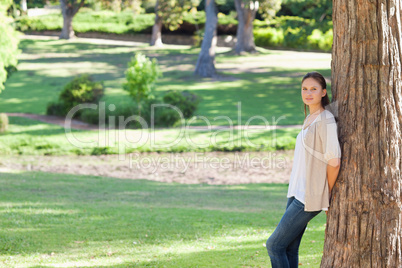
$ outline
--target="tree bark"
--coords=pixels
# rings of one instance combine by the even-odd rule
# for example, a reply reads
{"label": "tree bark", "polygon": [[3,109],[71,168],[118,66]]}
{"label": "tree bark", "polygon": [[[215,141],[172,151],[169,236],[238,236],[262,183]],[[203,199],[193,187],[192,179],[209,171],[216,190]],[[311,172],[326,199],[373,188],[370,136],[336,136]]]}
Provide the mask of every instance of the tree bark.
{"label": "tree bark", "polygon": [[152,34],[151,41],[150,45],[159,47],[163,45],[162,40],[162,18],[158,15],[158,11],[159,1],[156,1],[155,8],[155,22],[152,29]]}
{"label": "tree bark", "polygon": [[202,42],[201,49],[197,62],[195,70],[195,74],[204,77],[212,77],[216,74],[215,63],[215,50],[217,39],[217,11],[216,6],[214,0],[206,0],[206,8],[205,6],[206,13],[206,17],[205,30],[204,37]]}
{"label": "tree bark", "polygon": [[75,15],[84,4],[85,0],[81,0],[80,3],[75,2],[77,1],[60,0],[61,7],[63,18],[63,28],[61,33],[59,37],[61,39],[70,39],[75,37],[75,34],[73,28],[72,21]]}
{"label": "tree bark", "polygon": [[332,92],[338,108],[339,123],[338,121],[339,137],[342,149],[342,166],[334,190],[327,221],[326,237],[321,267],[402,267],[402,179],[401,174],[402,164],[402,87],[402,53],[401,22],[402,8],[400,0],[334,0],[333,5],[334,38],[332,64]]}
{"label": "tree bark", "polygon": [[253,1],[235,0],[235,5],[238,17],[237,39],[235,49],[236,53],[239,54],[243,52],[255,52],[256,50],[254,41],[253,28],[253,22],[255,18],[259,5],[259,1]]}

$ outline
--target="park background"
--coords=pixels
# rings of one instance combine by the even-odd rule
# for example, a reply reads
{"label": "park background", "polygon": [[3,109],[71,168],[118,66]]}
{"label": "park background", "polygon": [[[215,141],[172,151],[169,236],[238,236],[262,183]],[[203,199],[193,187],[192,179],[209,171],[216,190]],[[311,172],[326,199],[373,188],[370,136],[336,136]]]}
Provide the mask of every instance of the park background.
{"label": "park background", "polygon": [[[77,39],[58,39],[64,23],[58,2],[28,1],[26,12],[16,0],[5,11],[8,43],[3,40],[0,55],[5,64],[8,78],[0,97],[0,112],[10,115],[2,121],[6,129],[0,136],[2,229],[0,235],[0,264],[7,267],[270,267],[264,243],[280,220],[286,201],[287,183],[292,163],[295,140],[304,118],[304,111],[300,95],[300,84],[303,74],[313,70],[320,71],[327,79],[330,91],[332,31],[331,1],[282,1],[274,15],[256,13],[253,28],[255,51],[235,53],[237,14],[233,1],[216,1],[218,10],[218,43],[215,60],[216,74],[211,77],[201,77],[193,74],[200,52],[205,20],[205,3],[191,2],[195,6],[186,10],[170,11],[178,16],[162,27],[163,46],[149,46],[155,19],[155,1],[87,1],[74,17],[73,26]],[[95,100],[115,110],[105,109],[106,118],[138,114],[138,103],[124,87],[129,60],[140,52],[155,61],[162,75],[152,84],[150,97],[142,102],[144,117],[148,120],[150,104],[170,102],[166,95],[185,101],[183,106],[192,108],[190,115],[183,121],[188,128],[183,129],[180,120],[167,109],[158,114],[156,129],[144,130],[134,123],[120,130],[109,122],[99,130],[99,110],[85,110],[73,123],[72,135],[83,143],[78,148],[67,139],[59,95],[76,76],[86,74],[102,85],[103,91]],[[321,261],[326,215],[320,215],[309,224],[301,246],[301,266],[318,267]],[[201,156],[203,165],[194,163],[185,171],[174,166],[172,157],[194,161],[197,152]],[[234,167],[236,157],[255,159],[257,163]],[[128,138],[139,137],[145,134],[161,146],[152,144],[150,138],[140,146]],[[176,139],[183,131],[187,136],[172,146],[162,146]],[[118,159],[119,143],[123,143],[125,160]],[[18,64],[8,59],[6,53],[18,57]],[[4,50],[7,44],[13,48],[18,40],[18,50]],[[166,161],[167,168],[154,163],[159,160]],[[266,118],[271,127],[265,129],[262,117]],[[254,125],[254,129],[238,127],[246,124]],[[226,167],[219,166],[223,160],[230,162]],[[234,127],[227,120],[216,116],[227,116]],[[23,33],[16,35],[9,27]],[[206,129],[207,120],[214,126]]]}

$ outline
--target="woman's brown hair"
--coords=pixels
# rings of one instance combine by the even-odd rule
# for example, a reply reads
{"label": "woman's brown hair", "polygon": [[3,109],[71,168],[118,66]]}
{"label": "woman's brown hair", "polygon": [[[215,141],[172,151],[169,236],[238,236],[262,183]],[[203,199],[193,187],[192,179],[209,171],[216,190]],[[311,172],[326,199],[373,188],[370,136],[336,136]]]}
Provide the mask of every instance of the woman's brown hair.
{"label": "woman's brown hair", "polygon": [[[302,82],[303,83],[306,79],[311,78],[315,80],[319,83],[322,88],[322,89],[326,89],[327,87],[326,81],[324,77],[319,73],[314,71],[308,73],[303,77]],[[327,93],[321,100],[321,104],[324,109],[329,103],[330,105],[330,101],[328,95],[328,91]],[[304,108],[305,118],[307,115],[307,106],[308,105],[304,104]]]}

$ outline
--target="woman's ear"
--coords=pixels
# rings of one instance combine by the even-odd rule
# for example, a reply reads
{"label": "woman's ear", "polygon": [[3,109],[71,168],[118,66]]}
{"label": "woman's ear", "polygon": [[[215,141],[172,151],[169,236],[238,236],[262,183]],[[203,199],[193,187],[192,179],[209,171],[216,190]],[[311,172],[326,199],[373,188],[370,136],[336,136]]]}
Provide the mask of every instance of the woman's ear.
{"label": "woman's ear", "polygon": [[324,97],[327,93],[326,89],[323,89],[323,92],[322,97]]}

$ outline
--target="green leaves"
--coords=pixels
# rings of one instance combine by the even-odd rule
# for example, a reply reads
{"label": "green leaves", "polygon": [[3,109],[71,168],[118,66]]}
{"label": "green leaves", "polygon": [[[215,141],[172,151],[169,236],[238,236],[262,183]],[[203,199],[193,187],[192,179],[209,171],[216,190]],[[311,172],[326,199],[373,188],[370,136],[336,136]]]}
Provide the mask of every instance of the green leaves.
{"label": "green leaves", "polygon": [[175,31],[183,22],[183,17],[188,14],[192,7],[195,7],[197,3],[193,1],[189,0],[159,0],[158,5],[158,16],[163,20],[164,25],[168,27],[170,31]]}
{"label": "green leaves", "polygon": [[128,68],[125,73],[127,82],[123,84],[123,87],[138,103],[143,100],[153,97],[152,92],[152,88],[158,77],[160,77],[162,74],[157,63],[156,58],[151,60],[141,53],[137,53],[131,60],[128,64]]}
{"label": "green leaves", "polygon": [[19,39],[15,30],[11,25],[12,19],[5,15],[5,11],[11,2],[7,0],[8,1],[0,3],[0,93],[4,88],[4,83],[7,78],[7,72],[6,68],[12,66],[17,66],[17,56],[19,53],[18,47]]}

